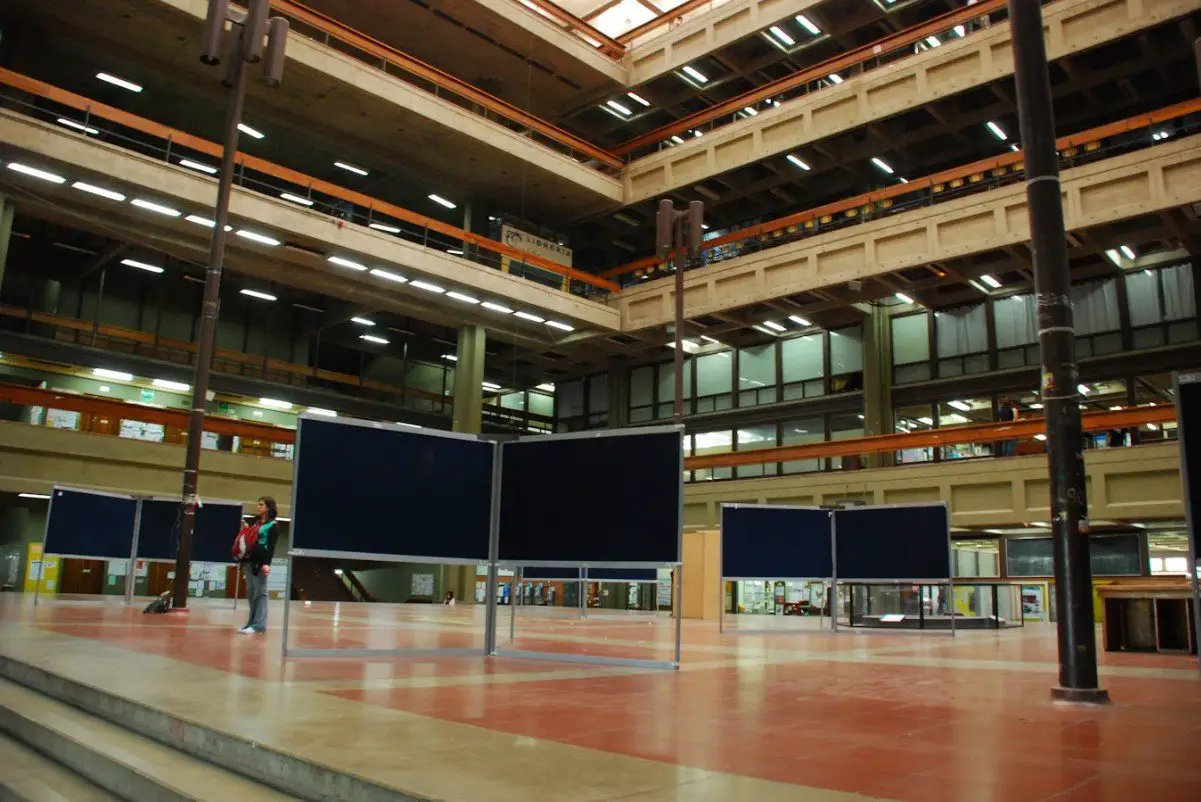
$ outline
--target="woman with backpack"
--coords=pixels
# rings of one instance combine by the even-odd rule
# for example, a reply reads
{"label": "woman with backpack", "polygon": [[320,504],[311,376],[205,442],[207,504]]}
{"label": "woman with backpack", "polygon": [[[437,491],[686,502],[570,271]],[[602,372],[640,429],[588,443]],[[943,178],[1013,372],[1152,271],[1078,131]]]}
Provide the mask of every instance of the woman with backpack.
{"label": "woman with backpack", "polygon": [[246,586],[246,595],[250,610],[248,624],[238,631],[243,634],[260,634],[266,631],[268,603],[267,581],[278,536],[277,517],[277,504],[274,498],[265,496],[258,500],[256,518],[243,528],[235,542],[235,556],[241,564]]}

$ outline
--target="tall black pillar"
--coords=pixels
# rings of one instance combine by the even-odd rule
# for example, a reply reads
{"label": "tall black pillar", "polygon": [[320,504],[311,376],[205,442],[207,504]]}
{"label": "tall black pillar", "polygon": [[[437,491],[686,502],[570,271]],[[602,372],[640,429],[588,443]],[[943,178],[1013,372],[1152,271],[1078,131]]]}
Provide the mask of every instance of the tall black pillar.
{"label": "tall black pillar", "polygon": [[1052,690],[1054,700],[1103,703],[1109,695],[1098,687],[1098,678],[1081,425],[1069,269],[1049,75],[1039,0],[1009,0],[1021,137],[1027,180],[1027,195],[1037,299],[1043,401],[1045,405],[1050,484],[1058,635],[1059,685]]}

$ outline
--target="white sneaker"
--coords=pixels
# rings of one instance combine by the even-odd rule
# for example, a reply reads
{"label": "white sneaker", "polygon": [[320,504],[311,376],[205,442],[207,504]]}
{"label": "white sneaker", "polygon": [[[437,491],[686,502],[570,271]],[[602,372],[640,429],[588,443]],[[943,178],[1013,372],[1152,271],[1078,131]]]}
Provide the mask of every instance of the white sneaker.
{"label": "white sneaker", "polygon": [[242,628],[238,630],[238,634],[255,634],[255,630],[248,626]]}

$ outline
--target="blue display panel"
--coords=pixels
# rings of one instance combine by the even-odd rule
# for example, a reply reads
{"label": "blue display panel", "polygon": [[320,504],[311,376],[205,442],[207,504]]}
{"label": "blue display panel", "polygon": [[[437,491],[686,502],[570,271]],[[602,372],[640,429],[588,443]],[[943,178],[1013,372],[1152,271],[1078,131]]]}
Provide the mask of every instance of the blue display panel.
{"label": "blue display panel", "polygon": [[835,511],[837,568],[839,580],[945,580],[951,577],[948,507],[941,503],[929,505],[866,507]]}
{"label": "blue display panel", "polygon": [[757,579],[773,579],[792,578],[822,579],[834,576],[830,511],[819,509],[778,507],[724,506],[721,513],[722,577]]}
{"label": "blue display panel", "polygon": [[[243,521],[242,505],[205,503],[197,508],[193,534],[192,562],[232,563],[231,545]],[[136,555],[139,559],[154,560],[174,560],[178,554],[180,501],[175,500],[144,500],[142,506]]]}
{"label": "blue display panel", "polygon": [[613,568],[589,568],[587,574],[588,581],[648,582],[654,582],[658,580],[657,569]]}
{"label": "blue display panel", "polygon": [[49,507],[44,545],[44,553],[128,560],[131,554],[137,502],[131,498],[65,489],[54,489]]}
{"label": "blue display panel", "polygon": [[[680,561],[682,482],[682,435],[675,428],[625,434],[521,440],[503,444],[502,495],[499,552],[501,560],[519,562],[556,561],[590,563],[634,562],[664,564]],[[598,491],[593,480],[605,476],[612,482]]]}
{"label": "blue display panel", "polygon": [[489,559],[492,484],[495,447],[492,443],[354,422],[304,418],[298,424],[291,532],[292,548],[397,556],[482,560]]}
{"label": "blue display panel", "polygon": [[580,579],[580,569],[568,567],[529,566],[521,568],[522,579],[529,580],[548,580],[575,581]]}

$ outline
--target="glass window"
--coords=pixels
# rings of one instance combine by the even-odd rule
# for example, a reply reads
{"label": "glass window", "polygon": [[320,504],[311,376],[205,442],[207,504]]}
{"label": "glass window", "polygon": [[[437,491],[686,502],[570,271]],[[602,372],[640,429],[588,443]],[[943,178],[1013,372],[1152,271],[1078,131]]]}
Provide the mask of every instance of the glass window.
{"label": "glass window", "polygon": [[[777,438],[776,424],[772,423],[753,426],[740,427],[737,431],[737,451],[742,452],[775,447]],[[770,463],[766,465],[753,465],[739,466],[736,470],[737,477],[742,478],[777,474],[777,463]]]}
{"label": "glass window", "polygon": [[[657,418],[671,417],[674,413],[675,389],[675,366],[673,362],[658,365],[658,397]],[[685,355],[683,366],[683,399],[690,399],[692,395],[692,359]],[[687,402],[684,409],[687,413]]]}
{"label": "glass window", "polygon": [[782,371],[784,383],[822,379],[823,371],[822,334],[813,334],[804,336],[789,338],[781,342],[782,356]]}
{"label": "glass window", "polygon": [[904,365],[930,360],[928,328],[928,317],[926,313],[921,313],[894,317],[891,320],[893,365]]}
{"label": "glass window", "polygon": [[[722,431],[702,432],[691,436],[692,453],[697,456],[709,454],[728,453],[732,451],[733,435],[731,429]],[[732,474],[732,469],[728,467],[712,469],[702,469],[694,472],[694,481],[701,481],[730,478]]]}
{"label": "glass window", "polygon": [[997,344],[998,349],[1006,349],[1035,343],[1037,338],[1037,312],[1034,296],[1029,294],[1013,296],[995,301],[994,310]]}
{"label": "glass window", "polygon": [[697,376],[697,396],[700,397],[728,393],[732,392],[732,355],[729,350],[700,356],[695,359]]}
{"label": "glass window", "polygon": [[[932,405],[928,404],[905,407],[894,409],[894,432],[900,434],[927,430],[933,426],[933,416]],[[899,463],[927,462],[934,459],[933,447],[927,447],[907,449],[896,452],[895,460]]]}
{"label": "glass window", "polygon": [[[952,427],[975,423],[991,422],[995,420],[992,398],[969,398],[967,399],[955,399],[938,405],[938,427]],[[955,459],[992,456],[994,444],[965,442],[941,447],[943,459]]]}
{"label": "glass window", "polygon": [[777,370],[776,361],[776,342],[738,350],[738,370],[740,397],[739,402],[740,406],[752,406],[776,401]]}
{"label": "glass window", "polygon": [[507,393],[499,397],[500,407],[504,409],[515,411],[525,411],[525,392]]}
{"label": "glass window", "polygon": [[[780,442],[782,446],[786,446],[825,442],[825,422],[823,418],[817,417],[783,422],[780,427]],[[822,469],[822,461],[819,457],[811,459],[797,460],[781,463],[781,469],[783,473],[802,473],[818,471]]]}
{"label": "glass window", "polygon": [[630,421],[633,423],[649,421],[654,417],[652,408],[654,388],[654,366],[645,366],[634,369],[630,375]]}
{"label": "glass window", "polygon": [[[864,416],[860,414],[832,414],[830,420],[830,440],[838,440],[860,438],[864,436]],[[831,470],[837,470],[843,469],[856,470],[862,466],[862,459],[860,455],[844,457],[831,457]]]}
{"label": "glass window", "polygon": [[1193,270],[1191,264],[1181,264],[1159,270],[1159,277],[1162,285],[1164,301],[1164,319],[1172,321],[1196,317],[1196,311]]}
{"label": "glass window", "polygon": [[1116,279],[1109,279],[1104,281],[1094,282],[1073,286],[1071,295],[1073,310],[1073,321],[1077,337],[1099,333],[1120,330],[1120,323]]}
{"label": "glass window", "polygon": [[609,394],[608,377],[605,373],[588,378],[588,409],[591,416],[600,413],[608,413]]}
{"label": "glass window", "polygon": [[584,412],[584,380],[576,380],[556,384],[557,416],[560,420],[582,416]]}
{"label": "glass window", "polygon": [[1138,271],[1125,276],[1131,324],[1134,327],[1153,325],[1164,321],[1160,300],[1158,276],[1150,271]]}
{"label": "glass window", "polygon": [[554,396],[539,392],[529,392],[528,407],[530,413],[549,417],[553,417],[555,401]]}
{"label": "glass window", "polygon": [[834,376],[863,371],[863,339],[862,326],[854,326],[830,332],[830,376]]}
{"label": "glass window", "polygon": [[960,356],[988,351],[988,345],[986,313],[983,303],[934,313],[937,345],[937,353],[940,358]]}

